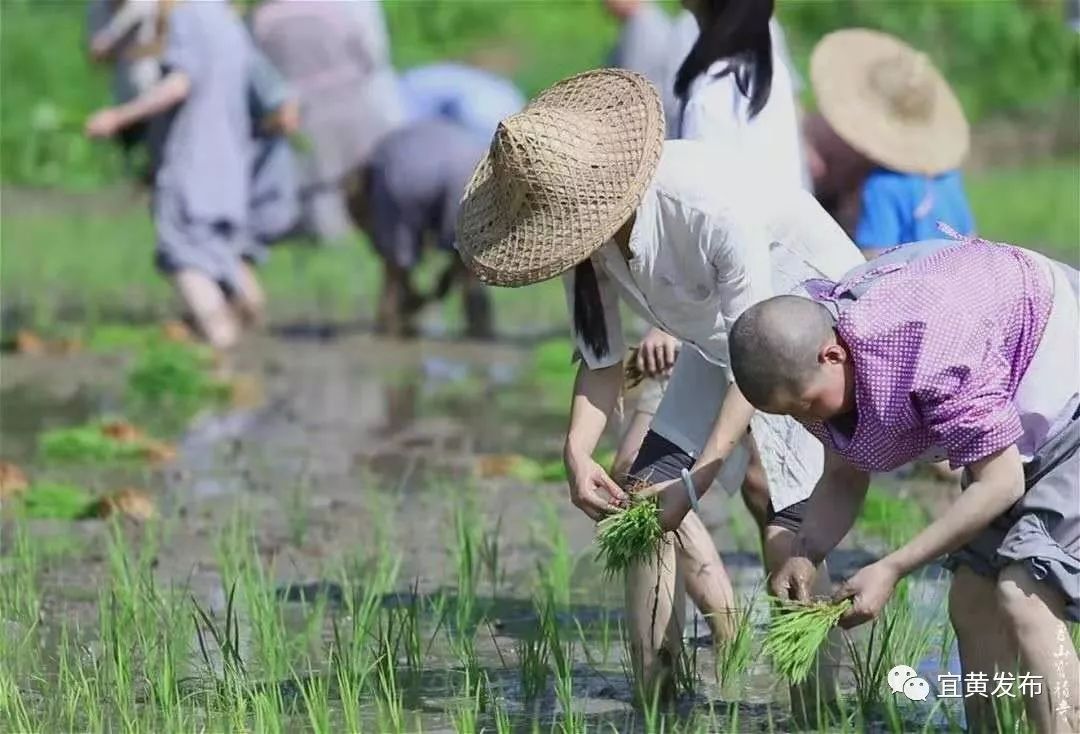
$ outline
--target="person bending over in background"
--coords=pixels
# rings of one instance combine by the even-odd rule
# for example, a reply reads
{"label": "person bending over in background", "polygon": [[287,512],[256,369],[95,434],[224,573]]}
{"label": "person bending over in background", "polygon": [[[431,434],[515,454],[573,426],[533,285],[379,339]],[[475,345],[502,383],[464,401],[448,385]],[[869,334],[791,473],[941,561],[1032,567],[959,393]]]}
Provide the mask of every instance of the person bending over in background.
{"label": "person bending over in background", "polygon": [[256,42],[297,94],[301,110],[300,123],[306,146],[299,157],[304,230],[325,244],[344,239],[352,230],[344,198],[343,181],[365,163],[379,139],[403,123],[403,114],[394,72],[390,62],[390,46],[381,4],[378,0],[309,2],[298,0],[264,0],[252,11],[251,26]]}
{"label": "person bending over in background", "polygon": [[[486,144],[463,126],[443,120],[429,119],[404,126],[380,140],[364,168],[358,170],[347,188],[349,208],[357,226],[366,231],[384,266],[384,281],[377,312],[380,331],[397,336],[415,334],[414,317],[425,304],[445,298],[455,283],[462,283],[468,337],[485,339],[494,336],[488,292],[465,270],[455,250],[455,225],[463,192],[476,164],[486,151]],[[430,295],[420,295],[411,280],[428,240],[437,248],[453,257]]]}
{"label": "person bending over in background", "polygon": [[[947,458],[953,466],[965,466],[965,490],[936,520],[905,545],[856,573],[838,592],[855,603],[841,623],[851,627],[877,617],[902,578],[945,554],[954,573],[948,602],[965,676],[1013,672],[1019,658],[1021,672],[1042,677],[1043,692],[1025,700],[1030,720],[1040,732],[1080,731],[1080,666],[1065,621],[1080,622],[1080,324],[1077,270],[1020,248],[979,241],[938,241],[896,249],[832,282],[812,281],[804,285],[811,297],[780,296],[748,308],[731,329],[730,350],[737,385],[758,410],[799,418],[826,446],[825,471],[812,496],[789,558],[769,582],[775,595],[807,600],[815,567],[851,529],[865,497],[871,472],[888,471],[921,457]],[[995,729],[993,700],[969,694],[965,699],[970,731]]]}
{"label": "person bending over in background", "polygon": [[[811,58],[811,80],[822,118],[816,122],[815,136],[826,151],[838,148],[821,123],[864,160],[854,167],[858,174],[827,171],[828,160],[843,168],[842,155],[821,156],[827,165],[819,178],[827,190],[830,174],[833,188],[858,186],[858,209],[853,238],[869,259],[894,246],[939,237],[939,221],[965,236],[976,229],[958,169],[969,149],[969,128],[961,107],[950,87],[926,56],[891,36],[872,30],[848,29],[831,33],[818,43]],[[851,194],[834,190],[837,205]]]}
{"label": "person bending over in background", "polygon": [[407,121],[412,122],[433,119],[443,119],[459,124],[485,142],[489,140],[500,120],[519,111],[525,104],[526,100],[520,91],[510,80],[488,70],[456,62],[443,62],[409,69],[400,74],[399,83]]}
{"label": "person bending over in background", "polygon": [[252,50],[245,28],[226,2],[181,2],[171,11],[163,58],[168,73],[161,81],[131,102],[97,112],[87,120],[86,131],[89,136],[104,138],[155,115],[175,109],[156,176],[153,199],[153,212],[157,238],[156,259],[159,268],[169,275],[201,333],[215,349],[227,350],[237,342],[241,322],[252,323],[261,315],[264,298],[257,279],[242,257],[252,248],[249,228],[251,125],[248,103]]}
{"label": "person bending over in background", "polygon": [[[618,303],[622,298],[645,320],[684,342],[670,385],[629,474],[639,483],[668,486],[689,468],[699,494],[718,480],[729,490],[741,485],[752,443],[759,448],[768,482],[764,483],[765,565],[778,568],[798,521],[801,501],[808,495],[821,469],[821,446],[792,419],[761,419],[731,385],[727,365],[727,329],[746,306],[823,272],[841,275],[862,259],[850,241],[800,186],[775,186],[728,160],[719,149],[697,141],[664,141],[664,120],[659,93],[642,75],[610,68],[570,77],[540,94],[522,113],[502,121],[466,192],[458,221],[458,247],[467,266],[484,282],[518,287],[563,275],[576,348],[581,357],[564,450],[572,502],[594,520],[616,510],[627,494],[591,456],[622,391],[625,349]],[[658,560],[631,569],[626,582],[636,692],[649,700],[657,688],[669,692],[682,650],[683,582],[708,620],[718,643],[732,634],[733,591],[717,549],[685,492],[664,492],[664,526],[679,533],[680,544],[669,535]],[[685,360],[691,350],[702,358]],[[746,430],[753,421],[753,442]]]}

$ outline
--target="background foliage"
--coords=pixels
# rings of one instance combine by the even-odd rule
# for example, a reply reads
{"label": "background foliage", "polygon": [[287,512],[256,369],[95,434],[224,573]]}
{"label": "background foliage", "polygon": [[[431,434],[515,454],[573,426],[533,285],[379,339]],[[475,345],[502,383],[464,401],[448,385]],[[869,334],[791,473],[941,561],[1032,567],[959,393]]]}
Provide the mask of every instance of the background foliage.
{"label": "background foliage", "polygon": [[[786,27],[796,62],[804,72],[808,53],[821,34],[844,26],[867,26],[892,32],[927,50],[955,86],[971,118],[977,121],[997,113],[1075,99],[1080,75],[1079,37],[1065,25],[1061,3],[1048,0],[779,0],[779,14]],[[115,149],[86,142],[80,134],[84,115],[110,98],[108,72],[87,62],[83,38],[84,0],[5,0],[0,6],[0,85],[4,103],[0,108],[0,177],[4,182],[89,188],[118,179],[124,172]],[[573,72],[603,64],[617,31],[598,0],[385,0],[396,64],[403,67],[450,57],[468,57],[478,52],[500,52],[506,68],[529,95],[556,79]]]}

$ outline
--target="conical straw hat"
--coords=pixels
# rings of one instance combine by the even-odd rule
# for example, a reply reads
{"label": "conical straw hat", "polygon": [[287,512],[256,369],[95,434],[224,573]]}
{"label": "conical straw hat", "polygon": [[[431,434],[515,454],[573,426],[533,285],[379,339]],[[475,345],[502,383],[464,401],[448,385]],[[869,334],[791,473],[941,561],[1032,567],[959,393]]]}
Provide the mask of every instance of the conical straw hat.
{"label": "conical straw hat", "polygon": [[644,77],[624,70],[608,69],[588,72],[563,80],[543,92],[521,112],[500,122],[488,153],[476,168],[461,205],[457,226],[458,249],[466,265],[482,281],[501,286],[521,286],[552,278],[582,262],[607,241],[634,212],[655,172],[662,149],[665,126],[659,93]]}
{"label": "conical straw hat", "polygon": [[855,149],[879,165],[901,172],[935,175],[957,168],[966,156],[969,145],[969,127],[960,104],[946,81],[925,55],[890,35],[867,29],[846,29],[829,34],[818,43],[811,57],[811,78],[820,111],[839,136]]}

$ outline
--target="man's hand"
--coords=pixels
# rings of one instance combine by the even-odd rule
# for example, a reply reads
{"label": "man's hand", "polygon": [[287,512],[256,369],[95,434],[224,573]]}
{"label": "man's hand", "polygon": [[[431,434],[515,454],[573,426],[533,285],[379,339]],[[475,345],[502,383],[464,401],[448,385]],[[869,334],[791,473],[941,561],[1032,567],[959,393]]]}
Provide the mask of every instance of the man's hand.
{"label": "man's hand", "polygon": [[114,108],[105,108],[95,113],[88,118],[85,127],[85,133],[88,137],[98,139],[111,137],[117,133],[122,125],[122,119],[120,113]]}
{"label": "man's hand", "polygon": [[678,350],[678,340],[658,328],[651,328],[641,342],[637,351],[637,368],[643,374],[651,378],[664,377],[669,377],[675,362]]}
{"label": "man's hand", "polygon": [[597,462],[587,456],[578,456],[567,454],[564,460],[568,476],[570,498],[572,503],[595,521],[627,505],[628,496]]}
{"label": "man's hand", "polygon": [[778,572],[769,579],[770,592],[779,599],[806,602],[810,601],[810,596],[816,572],[815,564],[805,556],[793,555],[786,560]]}
{"label": "man's hand", "polygon": [[840,625],[845,628],[854,627],[874,619],[879,615],[891,596],[900,578],[900,574],[890,561],[886,558],[863,568],[842,585],[835,596],[837,600],[852,598],[853,606],[840,620]]}

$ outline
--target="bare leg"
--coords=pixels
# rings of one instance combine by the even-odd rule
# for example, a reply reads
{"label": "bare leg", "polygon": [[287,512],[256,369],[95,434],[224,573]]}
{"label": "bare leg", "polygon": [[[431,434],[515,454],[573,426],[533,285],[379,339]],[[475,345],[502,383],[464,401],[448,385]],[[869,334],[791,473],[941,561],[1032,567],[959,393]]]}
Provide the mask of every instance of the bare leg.
{"label": "bare leg", "polygon": [[770,498],[768,482],[755,441],[748,441],[750,458],[744,479],[740,489],[743,501],[758,527],[763,546],[765,542],[764,533],[766,526]]}
{"label": "bare leg", "polygon": [[713,540],[700,518],[695,512],[690,511],[683,520],[676,534],[677,567],[688,594],[707,621],[715,643],[732,639],[736,631],[736,616],[737,609],[733,587]]}
{"label": "bare leg", "polygon": [[626,477],[636,458],[653,416],[651,412],[635,410],[625,431],[620,441],[611,470],[611,476],[618,482],[625,482]]}
{"label": "bare leg", "polygon": [[1064,614],[1065,600],[1060,593],[1045,584],[1037,582],[1021,564],[1014,564],[1001,571],[996,586],[996,597],[1001,613],[1017,643],[1021,665],[1020,672],[1036,676],[1042,681],[1041,695],[1024,696],[1029,719],[1038,732],[1059,734],[1080,731],[1080,662],[1071,641]]}
{"label": "bare leg", "polygon": [[[995,582],[977,574],[962,565],[955,571],[949,593],[949,616],[956,634],[964,678],[973,672],[985,673],[988,681],[993,681],[995,671],[1014,673],[1017,657],[1015,645],[1009,633],[1007,620],[1003,615],[997,602]],[[973,732],[996,731],[992,699],[979,696],[971,696],[964,699],[965,711],[969,730]]]}
{"label": "bare leg", "polygon": [[201,334],[215,350],[226,351],[234,346],[239,336],[239,327],[222,290],[215,281],[198,271],[188,269],[179,271],[173,275],[172,279],[175,289],[194,318],[195,323]]}
{"label": "bare leg", "polygon": [[247,326],[252,327],[260,325],[263,320],[265,308],[265,294],[253,268],[248,263],[242,262],[240,269],[240,273],[234,298],[234,304],[243,323]]}
{"label": "bare leg", "polygon": [[467,325],[467,336],[474,339],[487,340],[494,338],[494,327],[491,303],[491,295],[488,289],[466,270],[462,264],[461,269],[461,280],[464,291],[463,297],[465,314]]}
{"label": "bare leg", "polygon": [[[802,684],[791,686],[790,692],[793,714],[798,722],[817,722],[819,708],[832,708],[835,702],[837,672],[840,666],[843,649],[842,635],[839,629],[833,629],[829,634],[826,642],[819,651],[814,671]],[[788,528],[772,525],[764,529],[764,549],[766,573],[770,574],[779,569],[790,555],[795,533]],[[828,597],[832,592],[827,565],[823,562],[818,568],[811,594],[816,597]]]}
{"label": "bare leg", "polygon": [[672,698],[675,692],[676,674],[683,652],[682,641],[685,607],[685,593],[680,573],[676,573],[676,554],[673,534],[669,533],[665,537],[657,557],[653,561],[633,567],[627,572],[626,585],[627,621],[636,697],[643,703],[650,703],[657,694],[662,699]]}
{"label": "bare leg", "polygon": [[378,308],[378,329],[388,335],[397,337],[411,335],[414,331],[411,317],[415,312],[412,308],[412,293],[407,271],[387,262],[384,266],[384,280]]}

